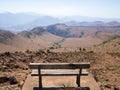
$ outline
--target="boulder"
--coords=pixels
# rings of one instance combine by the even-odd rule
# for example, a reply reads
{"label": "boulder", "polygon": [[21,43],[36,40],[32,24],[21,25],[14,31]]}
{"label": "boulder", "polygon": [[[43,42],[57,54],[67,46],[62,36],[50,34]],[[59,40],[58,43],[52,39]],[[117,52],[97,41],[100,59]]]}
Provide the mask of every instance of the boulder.
{"label": "boulder", "polygon": [[12,85],[13,84],[17,84],[18,83],[17,79],[13,76],[10,76],[9,79],[10,84]]}
{"label": "boulder", "polygon": [[1,76],[0,79],[0,83],[4,83],[8,81],[8,77],[6,76]]}

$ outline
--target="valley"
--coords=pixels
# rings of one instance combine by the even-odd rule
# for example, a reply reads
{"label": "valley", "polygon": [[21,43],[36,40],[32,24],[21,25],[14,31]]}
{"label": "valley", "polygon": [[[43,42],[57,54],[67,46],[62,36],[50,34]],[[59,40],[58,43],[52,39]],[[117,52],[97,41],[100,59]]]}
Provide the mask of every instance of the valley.
{"label": "valley", "polygon": [[[23,31],[16,34],[13,33],[9,31],[4,30],[0,30],[0,52],[9,51],[24,51],[28,49],[34,51],[40,49],[50,48],[54,46],[56,47],[53,49],[58,49],[58,48],[63,50],[65,48],[74,48],[74,49],[82,47],[87,48],[85,47],[90,47],[94,45],[98,45],[103,42],[111,39],[116,37],[120,37],[120,28],[117,26],[104,26],[100,27],[94,26],[95,27],[85,26],[84,27],[78,26],[68,26],[64,24],[54,24],[56,25],[52,25],[45,27],[36,27],[28,31]],[[57,45],[58,44],[60,45]]]}
{"label": "valley", "polygon": [[[37,26],[32,29],[28,31],[23,31],[16,34],[6,30],[0,30],[0,83],[0,90],[6,90],[4,89],[13,90],[21,90],[23,86],[27,76],[31,71],[28,66],[30,62],[51,63],[60,63],[89,62],[91,63],[90,72],[102,90],[120,90],[120,83],[119,85],[120,76],[119,72],[120,72],[119,66],[120,62],[120,27],[118,26],[100,26],[102,27],[94,26],[68,26],[64,24],[56,24],[48,26],[44,27]],[[11,80],[12,77],[12,82]]]}

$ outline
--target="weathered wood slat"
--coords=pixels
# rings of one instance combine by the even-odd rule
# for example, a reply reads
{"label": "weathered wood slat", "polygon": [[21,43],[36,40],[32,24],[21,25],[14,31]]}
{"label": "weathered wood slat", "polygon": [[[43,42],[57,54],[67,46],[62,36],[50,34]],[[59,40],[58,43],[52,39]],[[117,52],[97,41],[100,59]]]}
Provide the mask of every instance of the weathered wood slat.
{"label": "weathered wood slat", "polygon": [[85,68],[89,68],[90,66],[90,62],[86,62],[84,63],[30,63],[29,67],[32,69],[38,69],[39,66],[41,69],[72,69]]}
{"label": "weathered wood slat", "polygon": [[[79,75],[79,70],[69,70],[67,69],[68,70],[64,69],[66,70],[62,69],[56,69],[58,70],[53,69],[55,70],[47,69],[43,69],[45,70],[41,70],[41,76],[74,76]],[[31,76],[39,76],[38,71],[39,70],[32,70]],[[81,76],[85,75],[88,75],[88,71],[87,73],[86,69],[83,69],[81,75],[79,76],[83,75]]]}

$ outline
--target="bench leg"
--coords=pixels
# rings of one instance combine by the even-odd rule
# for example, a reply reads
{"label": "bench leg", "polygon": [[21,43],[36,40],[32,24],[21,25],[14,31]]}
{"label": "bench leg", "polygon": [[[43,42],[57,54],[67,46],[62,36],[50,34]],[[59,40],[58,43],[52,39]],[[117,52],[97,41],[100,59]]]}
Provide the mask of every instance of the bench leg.
{"label": "bench leg", "polygon": [[80,77],[82,72],[82,68],[81,70],[80,68],[79,73],[76,78],[76,82],[78,86],[79,88],[80,86],[80,80],[81,78]]}
{"label": "bench leg", "polygon": [[41,70],[39,66],[38,70],[39,78],[39,88],[42,88],[42,81]]}
{"label": "bench leg", "polygon": [[39,76],[39,88],[42,88],[42,78],[43,77]]}
{"label": "bench leg", "polygon": [[76,80],[77,86],[80,87],[80,77],[81,76],[77,75]]}

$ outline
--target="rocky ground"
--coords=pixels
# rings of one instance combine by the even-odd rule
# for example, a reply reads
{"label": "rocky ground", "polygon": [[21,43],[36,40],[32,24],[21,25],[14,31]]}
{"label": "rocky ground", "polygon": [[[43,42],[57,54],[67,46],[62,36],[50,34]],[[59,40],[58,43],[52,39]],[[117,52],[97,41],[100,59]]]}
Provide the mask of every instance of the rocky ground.
{"label": "rocky ground", "polygon": [[96,52],[93,50],[79,49],[79,51],[69,52],[52,52],[49,50],[43,50],[33,51],[27,50],[24,52],[17,52],[17,51],[13,53],[9,52],[0,53],[0,90],[21,90],[22,87],[27,76],[30,72],[29,67],[28,69],[28,64],[31,62],[51,63],[60,63],[65,62],[69,63],[78,62],[91,62],[91,66],[90,71],[93,75],[95,79],[99,84],[101,88],[101,90],[120,90],[120,52]]}

